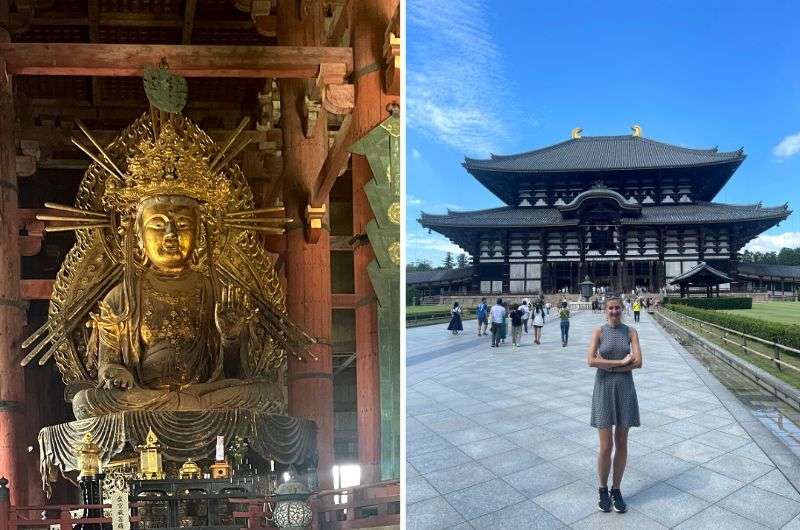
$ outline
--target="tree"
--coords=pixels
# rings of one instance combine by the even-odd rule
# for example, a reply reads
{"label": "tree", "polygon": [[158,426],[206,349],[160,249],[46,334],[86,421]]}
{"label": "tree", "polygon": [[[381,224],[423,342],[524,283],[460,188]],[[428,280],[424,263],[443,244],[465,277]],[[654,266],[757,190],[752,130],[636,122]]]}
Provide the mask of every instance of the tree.
{"label": "tree", "polygon": [[447,252],[443,263],[443,268],[446,269],[453,269],[454,267],[454,260],[451,252]]}
{"label": "tree", "polygon": [[433,266],[429,261],[420,259],[416,262],[407,264],[406,268],[407,272],[428,271],[433,270]]}
{"label": "tree", "polygon": [[458,255],[457,260],[457,268],[460,269],[464,269],[468,267],[469,265],[469,261],[465,253],[462,253]]}

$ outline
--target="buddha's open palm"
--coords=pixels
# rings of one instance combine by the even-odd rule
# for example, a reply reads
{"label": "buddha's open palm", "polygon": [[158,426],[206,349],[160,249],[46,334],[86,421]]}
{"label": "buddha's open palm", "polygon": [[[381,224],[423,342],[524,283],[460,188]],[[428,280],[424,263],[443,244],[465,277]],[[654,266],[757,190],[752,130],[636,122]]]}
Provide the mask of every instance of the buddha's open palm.
{"label": "buddha's open palm", "polygon": [[223,339],[232,340],[239,337],[245,325],[253,319],[258,312],[258,308],[253,308],[248,296],[240,289],[233,287],[223,287],[222,292],[221,300],[216,303],[214,315],[215,319],[215,324],[220,334]]}

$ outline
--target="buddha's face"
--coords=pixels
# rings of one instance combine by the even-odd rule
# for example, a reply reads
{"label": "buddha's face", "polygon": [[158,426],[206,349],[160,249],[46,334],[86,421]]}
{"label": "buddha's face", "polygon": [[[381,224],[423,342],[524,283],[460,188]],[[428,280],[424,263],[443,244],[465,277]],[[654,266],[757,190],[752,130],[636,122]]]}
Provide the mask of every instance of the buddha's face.
{"label": "buddha's face", "polygon": [[139,205],[137,216],[137,229],[142,247],[152,266],[162,272],[176,273],[185,270],[188,266],[191,255],[195,249],[198,236],[199,216],[199,205],[195,200],[182,196],[159,196],[146,199]]}

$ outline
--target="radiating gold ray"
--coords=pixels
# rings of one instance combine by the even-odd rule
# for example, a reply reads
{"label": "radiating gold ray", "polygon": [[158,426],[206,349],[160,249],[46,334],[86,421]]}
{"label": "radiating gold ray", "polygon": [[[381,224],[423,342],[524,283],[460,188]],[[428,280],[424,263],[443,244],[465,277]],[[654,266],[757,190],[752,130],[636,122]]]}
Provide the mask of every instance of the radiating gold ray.
{"label": "radiating gold ray", "polygon": [[240,217],[254,214],[269,213],[282,213],[285,211],[285,207],[281,206],[277,206],[275,207],[271,207],[251,210],[245,211],[241,211],[229,212],[225,214],[225,218]]}
{"label": "radiating gold ray", "polygon": [[213,174],[230,164],[235,157],[248,145],[252,142],[252,138],[246,138],[241,142],[226,156],[224,160],[217,165],[210,168]]}
{"label": "radiating gold ray", "polygon": [[46,208],[82,214],[83,215],[104,219],[108,219],[110,215],[102,213],[89,210],[85,210],[64,205],[58,203],[46,202],[44,204]]}
{"label": "radiating gold ray", "polygon": [[71,217],[65,216],[59,216],[43,214],[36,214],[36,219],[42,221],[71,221],[91,223],[97,223],[111,220],[107,217],[105,218],[85,217],[79,217],[75,216]]}
{"label": "radiating gold ray", "polygon": [[253,226],[230,223],[223,224],[227,227],[236,228],[247,230],[251,230],[279,235],[284,233],[286,229],[269,227],[257,226]]}
{"label": "radiating gold ray", "polygon": [[220,160],[231,146],[244,129],[248,124],[250,120],[249,116],[245,116],[240,123],[236,130],[232,133],[223,146],[211,162],[209,166],[213,169]]}
{"label": "radiating gold ray", "polygon": [[71,138],[71,142],[84,152],[88,156],[96,163],[111,175],[118,182],[122,180],[122,176],[117,174],[111,169],[95,155],[86,147],[82,144],[75,138]]}
{"label": "radiating gold ray", "polygon": [[110,228],[112,224],[108,223],[98,223],[94,224],[71,225],[67,226],[46,226],[44,229],[45,232],[58,232],[76,230],[94,228]]}
{"label": "radiating gold ray", "polygon": [[103,148],[99,145],[90,132],[80,119],[75,118],[75,122],[81,130],[87,137],[104,158],[111,166],[122,179],[124,174],[116,165],[107,154]]}
{"label": "radiating gold ray", "polygon": [[224,222],[228,223],[231,222],[241,224],[252,224],[256,225],[263,224],[287,224],[293,222],[293,218],[225,218]]}

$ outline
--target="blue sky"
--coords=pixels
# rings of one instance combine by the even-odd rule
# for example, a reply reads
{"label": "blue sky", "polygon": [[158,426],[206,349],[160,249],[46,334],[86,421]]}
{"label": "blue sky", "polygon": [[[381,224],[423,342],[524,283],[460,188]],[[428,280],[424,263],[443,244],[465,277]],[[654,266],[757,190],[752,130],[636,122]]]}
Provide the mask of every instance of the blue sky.
{"label": "blue sky", "polygon": [[640,124],[645,137],[694,148],[746,149],[747,158],[715,200],[721,202],[778,205],[788,201],[795,214],[748,246],[757,251],[800,245],[800,2],[690,1],[631,2],[438,0],[407,0],[406,54],[407,182],[407,261],[426,259],[440,265],[446,251],[461,252],[437,233],[427,234],[416,221],[420,212],[444,213],[447,208],[469,210],[495,207],[503,204],[460,166],[464,156],[488,157],[489,153],[510,154],[547,146],[568,139],[572,128],[582,126],[584,136],[629,134],[631,125]]}

